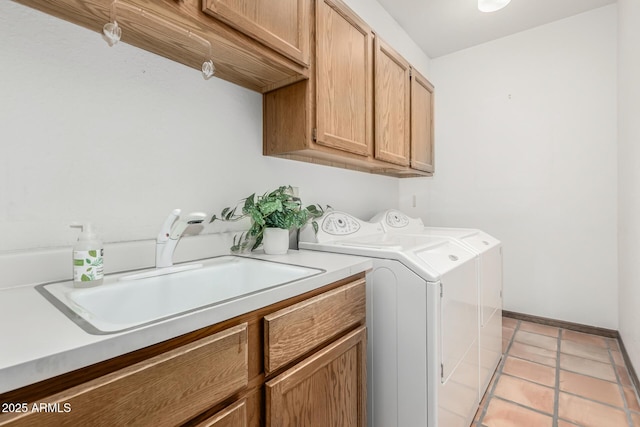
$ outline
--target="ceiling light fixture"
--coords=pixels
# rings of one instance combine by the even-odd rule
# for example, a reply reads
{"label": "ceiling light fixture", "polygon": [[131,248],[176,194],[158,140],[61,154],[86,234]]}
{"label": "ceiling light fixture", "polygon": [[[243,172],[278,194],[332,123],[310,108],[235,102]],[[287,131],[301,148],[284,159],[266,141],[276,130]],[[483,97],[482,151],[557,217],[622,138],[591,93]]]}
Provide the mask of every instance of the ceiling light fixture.
{"label": "ceiling light fixture", "polygon": [[493,12],[501,9],[509,4],[510,0],[478,0],[478,9],[482,12]]}

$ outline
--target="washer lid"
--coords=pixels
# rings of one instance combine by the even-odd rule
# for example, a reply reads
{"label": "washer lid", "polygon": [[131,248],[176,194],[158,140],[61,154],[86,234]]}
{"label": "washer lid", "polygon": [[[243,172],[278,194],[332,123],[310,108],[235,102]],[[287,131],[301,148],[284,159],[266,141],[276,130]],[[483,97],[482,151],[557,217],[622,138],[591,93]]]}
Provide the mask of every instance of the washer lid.
{"label": "washer lid", "polygon": [[500,241],[492,236],[480,230],[475,229],[455,228],[425,227],[424,232],[426,234],[434,236],[444,236],[454,238],[473,248],[473,250],[479,253],[482,253],[494,247],[502,245]]}
{"label": "washer lid", "polygon": [[482,253],[492,248],[501,244],[499,240],[480,230],[469,228],[426,227],[420,218],[413,218],[398,210],[394,209],[390,209],[377,213],[369,222],[381,224],[387,234],[414,234],[430,236],[441,236],[456,239],[471,247],[476,253]]}
{"label": "washer lid", "polygon": [[447,237],[439,236],[432,236],[420,234],[381,234],[377,235],[370,235],[357,237],[353,237],[345,239],[336,239],[332,242],[342,245],[349,245],[373,247],[397,247],[403,251],[419,249],[424,249],[438,245],[449,240]]}
{"label": "washer lid", "polygon": [[467,236],[460,239],[460,240],[474,248],[476,250],[481,253],[490,249],[497,246],[501,245],[500,241],[492,236],[482,231],[478,231],[478,232]]}
{"label": "washer lid", "polygon": [[446,240],[439,244],[428,248],[413,251],[418,260],[428,265],[434,270],[441,274],[445,274],[476,258],[476,254],[454,241],[450,240]]}
{"label": "washer lid", "polygon": [[424,234],[422,225],[420,233],[384,233],[382,222],[374,223],[363,221],[343,212],[331,211],[318,220],[319,228],[316,236],[311,226],[301,231],[299,245],[300,249],[323,251],[395,260],[403,264],[421,277],[428,281],[437,281],[445,274],[468,262],[475,262],[477,254],[467,246],[450,237]]}

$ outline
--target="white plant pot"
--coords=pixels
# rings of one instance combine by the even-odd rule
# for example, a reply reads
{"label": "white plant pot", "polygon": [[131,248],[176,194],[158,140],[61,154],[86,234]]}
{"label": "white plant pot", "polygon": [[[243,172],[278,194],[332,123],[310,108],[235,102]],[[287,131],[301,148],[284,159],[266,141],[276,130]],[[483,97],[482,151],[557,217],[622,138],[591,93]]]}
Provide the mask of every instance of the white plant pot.
{"label": "white plant pot", "polygon": [[265,228],[263,234],[263,247],[265,254],[274,255],[281,255],[287,253],[289,246],[289,230],[277,228]]}

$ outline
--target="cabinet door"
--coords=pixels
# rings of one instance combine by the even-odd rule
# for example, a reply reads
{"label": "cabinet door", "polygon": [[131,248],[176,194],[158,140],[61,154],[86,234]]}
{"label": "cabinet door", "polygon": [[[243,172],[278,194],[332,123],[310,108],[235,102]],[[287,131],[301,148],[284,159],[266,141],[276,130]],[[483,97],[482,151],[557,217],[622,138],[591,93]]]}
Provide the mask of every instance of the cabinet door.
{"label": "cabinet door", "polygon": [[310,13],[307,0],[203,0],[202,7],[204,12],[222,21],[300,64],[309,66],[309,31]]}
{"label": "cabinet door", "polygon": [[434,135],[433,116],[434,88],[428,80],[414,70],[412,70],[411,85],[411,168],[427,172],[434,172]]}
{"label": "cabinet door", "polygon": [[197,424],[197,427],[248,427],[247,416],[247,403],[245,398],[218,412],[217,414],[201,423]]}
{"label": "cabinet door", "polygon": [[317,116],[316,143],[364,156],[371,155],[372,123],[372,33],[370,27],[342,3],[335,0],[318,0],[316,13],[317,17],[316,45],[317,65],[317,89],[316,94]]}
{"label": "cabinet door", "polygon": [[366,427],[366,328],[362,326],[301,362],[272,380],[266,383],[266,414],[268,427],[315,427],[319,426],[336,427]]}
{"label": "cabinet door", "polygon": [[404,166],[408,166],[410,162],[410,64],[376,35],[375,44],[374,94],[375,127],[375,158],[384,161]]}

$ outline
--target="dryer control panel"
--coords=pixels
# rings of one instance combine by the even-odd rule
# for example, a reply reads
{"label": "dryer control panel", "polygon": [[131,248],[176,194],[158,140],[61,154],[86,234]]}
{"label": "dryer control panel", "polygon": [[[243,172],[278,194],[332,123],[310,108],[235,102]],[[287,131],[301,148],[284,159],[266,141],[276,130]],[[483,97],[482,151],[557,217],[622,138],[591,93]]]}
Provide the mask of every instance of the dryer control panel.
{"label": "dryer control panel", "polygon": [[337,212],[334,212],[329,214],[323,219],[321,227],[322,231],[332,235],[346,235],[355,233],[361,228],[359,222],[354,218],[346,214]]}
{"label": "dryer control panel", "polygon": [[397,228],[406,227],[409,223],[409,217],[401,212],[393,210],[386,212],[385,219],[385,224],[391,227]]}
{"label": "dryer control panel", "polygon": [[398,210],[391,209],[379,213],[372,218],[370,222],[381,222],[384,226],[385,232],[419,233],[423,231],[424,227],[423,221],[419,218],[413,218]]}

